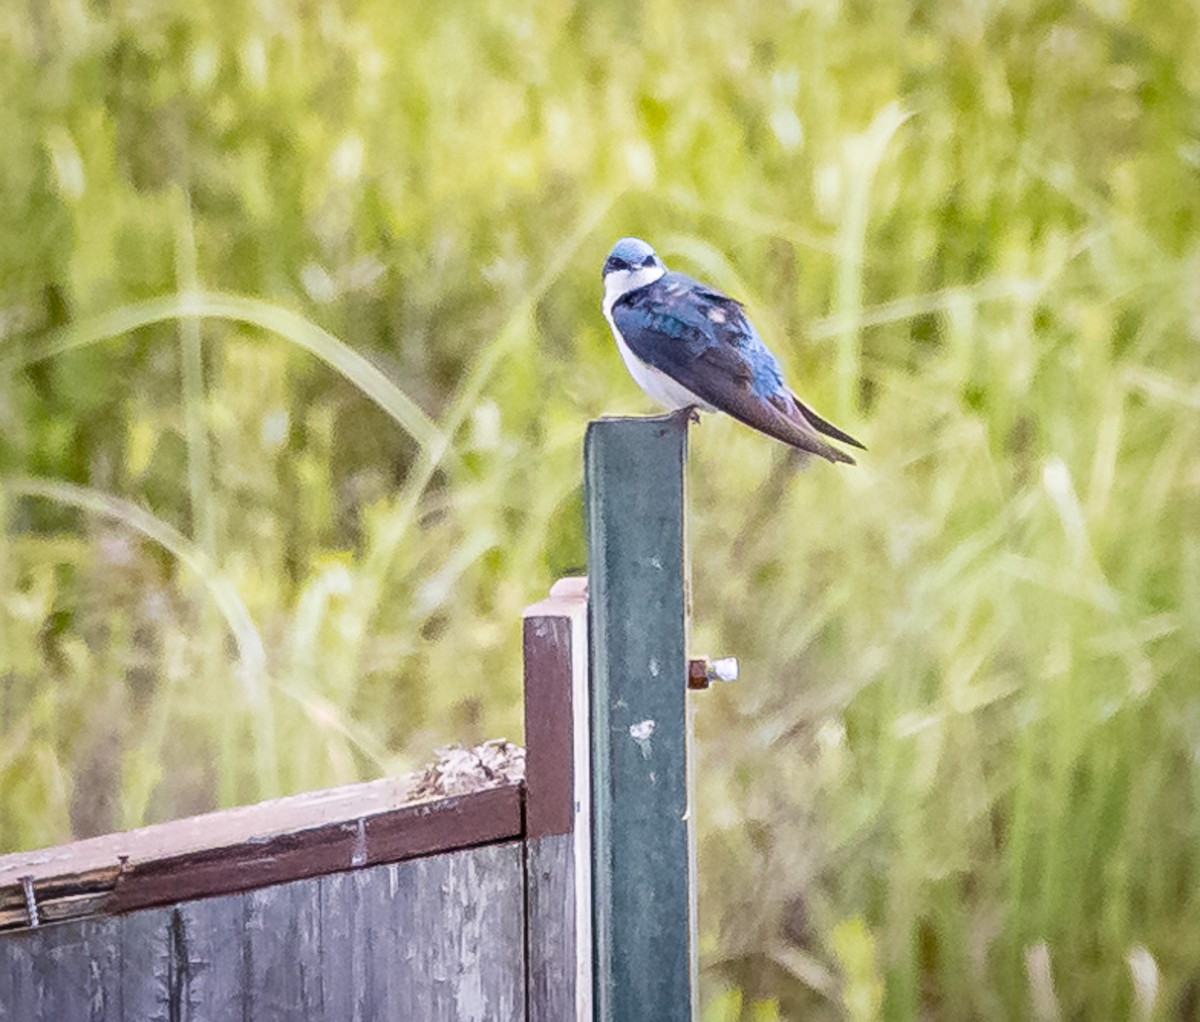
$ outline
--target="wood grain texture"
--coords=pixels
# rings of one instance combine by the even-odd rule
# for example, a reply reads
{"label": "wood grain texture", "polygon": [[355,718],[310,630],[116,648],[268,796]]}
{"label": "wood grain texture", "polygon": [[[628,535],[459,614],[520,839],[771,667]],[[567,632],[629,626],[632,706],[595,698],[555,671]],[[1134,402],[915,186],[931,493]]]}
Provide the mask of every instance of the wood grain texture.
{"label": "wood grain texture", "polygon": [[6,859],[14,861],[12,867],[0,871],[0,884],[7,882],[8,886],[0,886],[0,929],[11,926],[28,924],[28,914],[25,893],[20,883],[21,875],[34,877],[41,921],[50,922],[71,917],[61,913],[87,914],[80,910],[84,901],[95,901],[98,891],[102,894],[113,888],[121,871],[119,863],[92,870],[55,875],[39,875],[38,869],[46,869],[43,859],[47,857],[47,851],[27,853],[22,866],[17,864],[17,856],[0,857],[0,864]]}
{"label": "wood grain texture", "polygon": [[[33,876],[40,889],[53,896],[56,882],[83,884],[91,891],[107,871],[113,881],[123,859],[131,863],[169,858],[197,850],[234,845],[294,831],[302,831],[405,807],[417,778],[401,776],[300,794],[37,850],[0,855],[0,907],[24,874]],[[89,871],[100,871],[98,876],[89,876]]]}
{"label": "wood grain texture", "polygon": [[113,894],[112,911],[120,911],[182,899],[256,888],[293,879],[314,877],[371,864],[393,862],[449,849],[468,847],[520,837],[523,825],[520,786],[510,785],[463,796],[405,807],[389,812],[163,860],[129,866]]}
{"label": "wood grain texture", "polygon": [[0,935],[0,1018],[5,1022],[274,1022],[515,1022],[525,1018],[525,897],[522,844],[517,840],[221,897]]}
{"label": "wood grain texture", "polygon": [[366,987],[374,997],[368,1017],[391,1020],[420,1019],[429,1022],[514,1022],[524,1018],[524,884],[520,843],[508,843],[387,866],[387,883],[374,884],[363,909]]}
{"label": "wood grain texture", "polygon": [[546,835],[528,840],[526,860],[528,951],[527,975],[528,989],[528,1022],[564,1022],[580,1018],[580,985],[591,983],[590,961],[582,972],[577,955],[574,852],[572,835]]}
{"label": "wood grain texture", "polygon": [[526,757],[526,835],[527,974],[529,1019],[539,1022],[592,1022],[591,786],[591,746],[588,674],[587,578],[567,578],[555,583],[548,598],[524,610]]}
{"label": "wood grain texture", "polygon": [[574,814],[573,708],[572,703],[572,620],[566,612],[555,613],[550,600],[528,611],[524,619],[523,646],[525,709],[527,813],[527,834],[535,837],[548,834],[568,834],[573,828]]}
{"label": "wood grain texture", "polygon": [[218,1022],[242,1018],[247,973],[243,939],[245,910],[244,895],[233,895],[131,913],[120,918],[120,977],[122,1018],[134,1022]]}
{"label": "wood grain texture", "polygon": [[47,922],[87,915],[119,912],[247,890],[348,869],[520,837],[524,830],[522,785],[510,783],[470,794],[384,808],[389,799],[403,799],[412,785],[387,781],[283,799],[51,848],[0,857],[0,931],[29,924],[20,878],[32,875],[41,917]]}
{"label": "wood grain texture", "polygon": [[376,867],[368,869],[325,876],[318,881],[321,925],[321,956],[319,966],[324,999],[325,1018],[331,1022],[359,1022],[377,1017],[366,1012],[369,995],[365,972],[365,935],[360,921],[362,893],[380,882],[380,877],[387,867]]}
{"label": "wood grain texture", "polygon": [[39,943],[39,934],[35,931],[27,931],[6,936],[0,935],[0,1022],[25,1022],[33,1017],[34,1003],[33,965],[35,949]]}
{"label": "wood grain texture", "polygon": [[120,1006],[118,944],[118,920],[100,918],[43,927],[31,932],[25,948],[31,959],[31,988],[19,1009],[25,1013],[14,1017],[44,1022],[99,1022],[119,1018]]}
{"label": "wood grain texture", "polygon": [[321,963],[323,948],[321,917],[320,881],[308,880],[273,886],[251,892],[245,896],[246,912],[243,940],[247,965],[246,1015],[257,1022],[289,1022],[296,1019],[319,1020],[327,1019]]}

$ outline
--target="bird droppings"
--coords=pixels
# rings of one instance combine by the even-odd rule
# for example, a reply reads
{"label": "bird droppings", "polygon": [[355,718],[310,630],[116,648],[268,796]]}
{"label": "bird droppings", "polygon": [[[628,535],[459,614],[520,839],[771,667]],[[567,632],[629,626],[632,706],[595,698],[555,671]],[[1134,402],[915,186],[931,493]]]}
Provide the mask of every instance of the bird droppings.
{"label": "bird droppings", "polygon": [[651,745],[650,740],[656,729],[656,722],[652,719],[646,719],[629,727],[629,734],[641,751],[644,758],[649,759],[651,754]]}
{"label": "bird droppings", "polygon": [[658,677],[661,669],[660,663],[657,657],[651,657],[649,664],[649,672],[652,677]]}
{"label": "bird droppings", "polygon": [[356,833],[350,861],[351,867],[358,867],[364,865],[367,861],[367,842],[364,819],[360,817],[356,822]]}
{"label": "bird droppings", "polygon": [[437,750],[437,759],[426,768],[413,790],[413,800],[432,799],[459,796],[492,787],[520,782],[524,778],[525,749],[504,739],[492,739],[470,749],[456,745]]}

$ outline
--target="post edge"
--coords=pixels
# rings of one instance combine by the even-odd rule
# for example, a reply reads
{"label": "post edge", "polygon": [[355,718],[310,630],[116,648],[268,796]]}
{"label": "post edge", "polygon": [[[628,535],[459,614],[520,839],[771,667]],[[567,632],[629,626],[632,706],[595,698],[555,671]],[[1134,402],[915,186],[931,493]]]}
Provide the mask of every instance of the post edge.
{"label": "post edge", "polygon": [[526,761],[526,803],[527,979],[529,1022],[557,1022],[572,1017],[578,1022],[592,1022],[593,952],[592,944],[590,743],[588,687],[587,578],[573,577],[556,581],[547,598],[526,608],[523,615],[524,693]]}

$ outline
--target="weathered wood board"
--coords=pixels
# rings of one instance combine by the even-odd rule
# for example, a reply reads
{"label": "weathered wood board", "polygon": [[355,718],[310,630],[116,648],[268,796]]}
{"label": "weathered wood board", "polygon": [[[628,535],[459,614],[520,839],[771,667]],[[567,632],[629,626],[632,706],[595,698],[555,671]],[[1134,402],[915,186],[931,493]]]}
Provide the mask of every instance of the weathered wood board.
{"label": "weathered wood board", "polygon": [[548,599],[526,609],[524,626],[526,770],[526,842],[528,979],[528,1022],[593,1021],[591,897],[591,753],[588,687],[587,579],[573,578],[556,582]]}
{"label": "weathered wood board", "polygon": [[246,1019],[256,1022],[506,1022],[525,1018],[525,882],[522,844],[518,840],[262,888],[244,893],[12,932],[0,940],[0,1022],[223,1022]]}
{"label": "weathered wood board", "polygon": [[[0,931],[29,924],[23,880],[32,882],[40,920],[46,922],[138,909],[219,895],[520,837],[523,831],[523,798],[520,783],[507,783],[465,795],[404,804],[404,790],[391,783],[369,782],[358,786],[364,797],[361,806],[354,799],[355,786],[286,798],[35,851],[0,856]],[[385,793],[401,803],[388,805],[380,793]]]}

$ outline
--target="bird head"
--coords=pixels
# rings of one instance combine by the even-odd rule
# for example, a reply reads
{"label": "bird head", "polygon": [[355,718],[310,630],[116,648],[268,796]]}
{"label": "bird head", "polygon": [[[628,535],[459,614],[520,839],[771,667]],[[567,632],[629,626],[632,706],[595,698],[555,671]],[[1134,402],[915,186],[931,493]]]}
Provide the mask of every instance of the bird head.
{"label": "bird head", "polygon": [[666,267],[650,245],[636,237],[624,237],[617,241],[605,262],[602,273],[605,289],[605,304],[608,308],[622,295],[656,281],[666,273]]}

